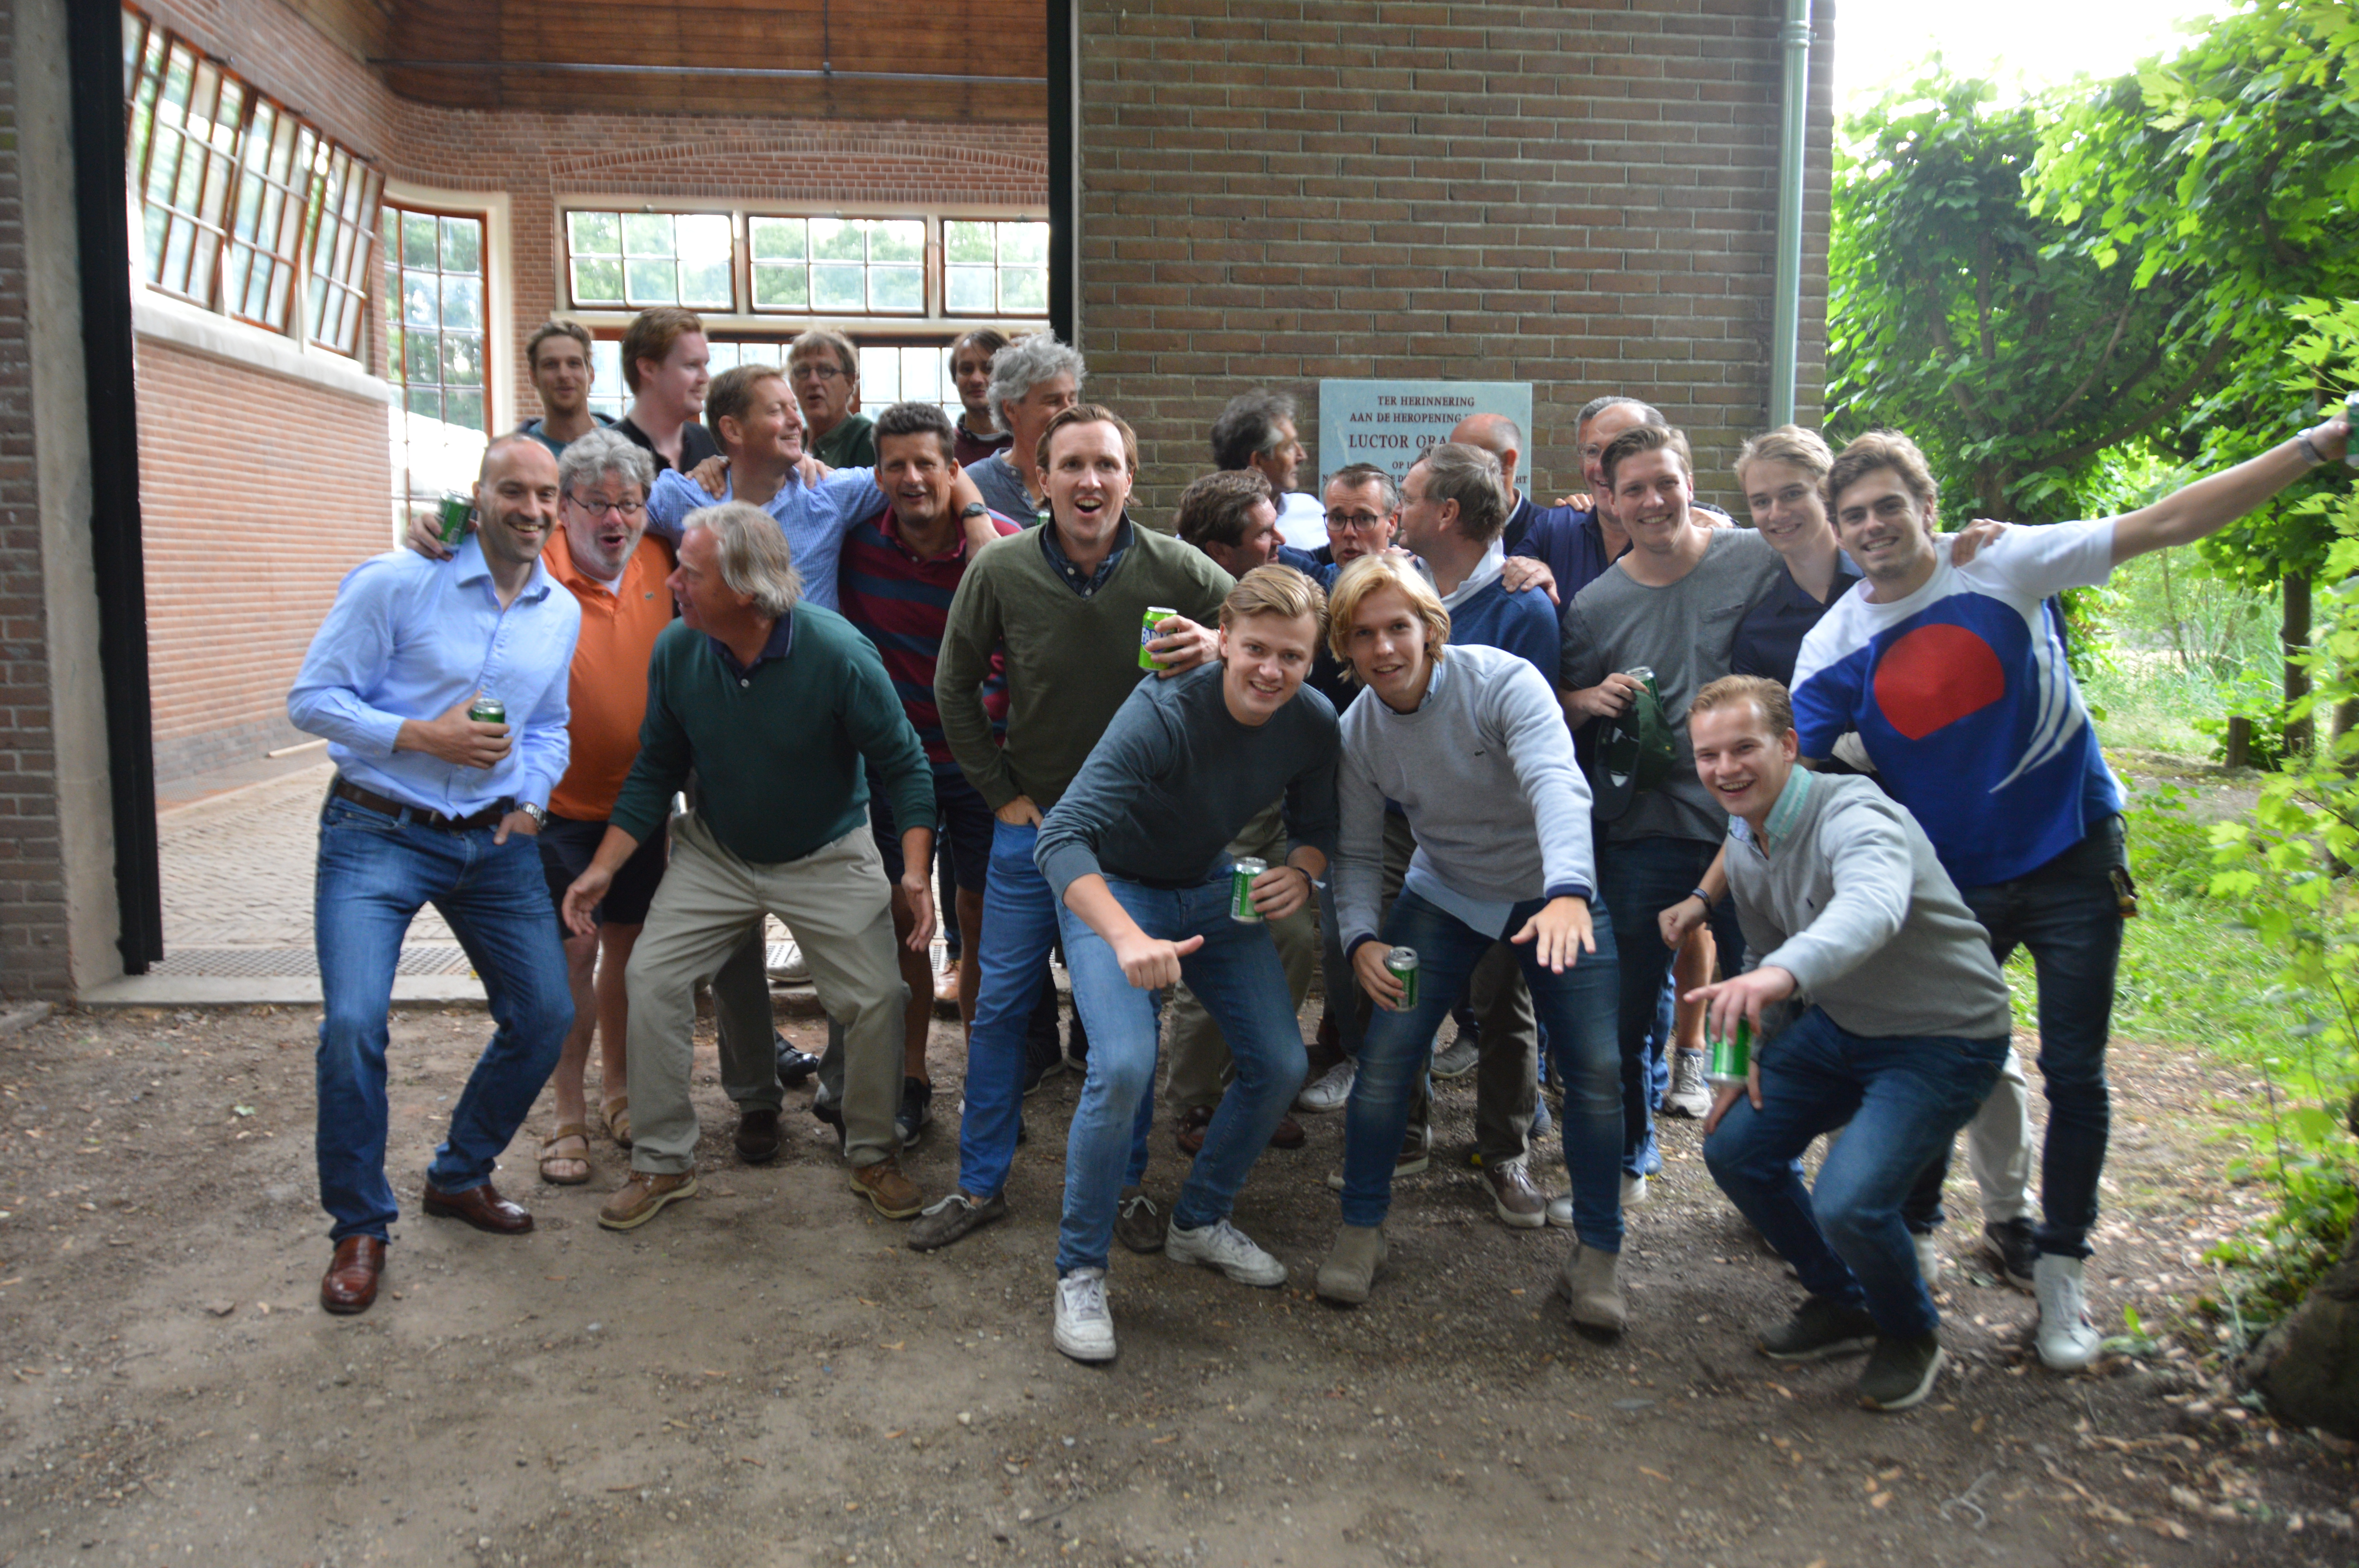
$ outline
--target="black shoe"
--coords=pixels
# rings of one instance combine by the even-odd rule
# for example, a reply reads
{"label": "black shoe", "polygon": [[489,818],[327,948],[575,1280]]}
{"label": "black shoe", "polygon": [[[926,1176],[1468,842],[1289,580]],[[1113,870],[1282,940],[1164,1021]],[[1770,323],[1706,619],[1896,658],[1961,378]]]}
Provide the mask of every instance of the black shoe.
{"label": "black shoe", "polygon": [[783,1086],[790,1088],[799,1087],[810,1079],[819,1067],[820,1057],[799,1051],[782,1033],[774,1031],[774,1048],[778,1079]]}
{"label": "black shoe", "polygon": [[903,1150],[913,1146],[921,1139],[923,1128],[931,1120],[930,1104],[934,1089],[930,1084],[918,1078],[905,1076],[899,1106],[895,1118],[896,1134]]}
{"label": "black shoe", "polygon": [[1790,1362],[1814,1361],[1864,1351],[1877,1340],[1874,1318],[1863,1309],[1843,1306],[1825,1298],[1813,1296],[1807,1298],[1789,1319],[1762,1334],[1759,1343],[1762,1353],[1773,1360]]}
{"label": "black shoe", "polygon": [[742,1109],[734,1141],[739,1159],[749,1164],[764,1164],[776,1158],[780,1149],[780,1114],[776,1108],[756,1107]]}
{"label": "black shoe", "polygon": [[1929,1334],[1921,1336],[1901,1338],[1879,1336],[1875,1339],[1858,1387],[1862,1405],[1871,1410],[1892,1412],[1907,1410],[1922,1401],[1930,1391],[1946,1357],[1936,1336]]}
{"label": "black shoe", "polygon": [[2018,1217],[2005,1222],[1986,1224],[1984,1228],[1985,1249],[1998,1265],[2000,1274],[2007,1283],[2026,1292],[2033,1290],[2035,1268],[2038,1255],[2034,1238],[2034,1225],[2027,1217]]}

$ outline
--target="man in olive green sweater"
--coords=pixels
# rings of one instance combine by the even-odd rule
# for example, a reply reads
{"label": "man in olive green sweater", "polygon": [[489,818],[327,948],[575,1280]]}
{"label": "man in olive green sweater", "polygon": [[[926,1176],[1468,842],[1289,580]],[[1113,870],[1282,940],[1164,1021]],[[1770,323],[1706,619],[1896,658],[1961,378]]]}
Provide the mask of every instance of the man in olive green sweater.
{"label": "man in olive green sweater", "polygon": [[[1052,523],[994,543],[976,555],[954,595],[936,670],[936,701],[953,757],[997,816],[987,879],[975,1017],[969,1030],[958,1189],[926,1210],[910,1233],[911,1248],[930,1251],[1007,1214],[1003,1190],[1016,1144],[1026,1055],[1026,1023],[1048,978],[1048,957],[1058,932],[1057,903],[1033,860],[1036,833],[1142,675],[1142,645],[1167,677],[1215,657],[1217,612],[1234,580],[1196,548],[1130,522],[1125,511],[1138,463],[1131,427],[1104,407],[1086,404],[1062,411],[1046,427],[1038,453]],[[1151,1206],[1138,1191],[1152,1096],[1144,1098],[1116,1234],[1147,1250],[1161,1244]],[[980,690],[1002,651],[1010,705],[1005,748],[995,744]],[[1150,609],[1169,611],[1149,639],[1143,622]]]}
{"label": "man in olive green sweater", "polygon": [[[883,775],[906,851],[901,886],[916,919],[908,942],[923,952],[934,928],[929,874],[934,819],[932,774],[875,648],[836,612],[802,602],[786,540],[764,512],[737,503],[691,513],[669,584],[683,613],[655,643],[640,747],[595,858],[564,897],[567,924],[586,935],[614,872],[664,818],[692,767],[699,779],[699,806],[672,820],[672,855],[627,968],[629,1090],[634,1115],[633,1174],[598,1215],[607,1229],[636,1228],[674,1200],[694,1195],[697,1119],[690,1096],[694,987],[720,969],[752,923],[775,913],[798,933],[826,1011],[846,1024],[845,1121],[852,1188],[891,1219],[915,1216],[923,1195],[898,1169],[893,1118],[899,1089],[902,1023],[908,994],[897,966],[888,886],[868,822],[864,760]],[[723,1062],[724,1082],[745,1077]],[[747,1043],[767,1056],[767,1037]]]}

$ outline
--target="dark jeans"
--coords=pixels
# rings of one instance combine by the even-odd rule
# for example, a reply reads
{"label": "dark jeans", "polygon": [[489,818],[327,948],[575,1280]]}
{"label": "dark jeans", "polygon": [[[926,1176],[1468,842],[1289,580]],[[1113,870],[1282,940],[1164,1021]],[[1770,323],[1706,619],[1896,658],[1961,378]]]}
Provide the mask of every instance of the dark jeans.
{"label": "dark jeans", "polygon": [[[1657,1032],[1674,951],[1661,940],[1659,913],[1683,899],[1698,886],[1720,848],[1718,843],[1657,836],[1611,842],[1600,835],[1596,857],[1600,892],[1612,914],[1619,967],[1618,1031],[1624,1095],[1623,1171],[1629,1175],[1647,1175],[1662,1168],[1654,1135],[1653,1108],[1658,1094],[1656,1080],[1669,1046],[1669,1028]],[[1741,970],[1745,950],[1732,898],[1723,897],[1708,917],[1722,972],[1733,976]]]}
{"label": "dark jeans", "polygon": [[[2106,819],[2073,848],[2012,881],[1962,889],[1962,896],[1989,935],[1995,957],[2004,965],[2019,945],[2030,949],[2037,979],[2040,1069],[2049,1109],[2041,1157],[2042,1220],[2034,1232],[2038,1251],[2075,1258],[2090,1256],[2087,1238],[2097,1218],[2099,1183],[2109,1137],[2110,1109],[2104,1059],[2123,930],[2114,872],[2126,876],[2124,821],[2116,815]],[[1910,1211],[1939,1214],[1939,1191],[1948,1165],[1946,1154],[1911,1194]]]}
{"label": "dark jeans", "polygon": [[[1933,1332],[1940,1318],[1921,1276],[1902,1212],[1913,1181],[1938,1163],[1995,1085],[2008,1039],[1871,1038],[1849,1034],[1814,1006],[1796,1024],[1767,1042],[1758,1058],[1763,1107],[1738,1097],[1703,1147],[1714,1181],[1788,1263],[1810,1294],[1870,1312],[1881,1335],[1908,1338]],[[1848,1126],[1824,1158],[1814,1190],[1805,1190],[1797,1160],[1814,1137]]]}

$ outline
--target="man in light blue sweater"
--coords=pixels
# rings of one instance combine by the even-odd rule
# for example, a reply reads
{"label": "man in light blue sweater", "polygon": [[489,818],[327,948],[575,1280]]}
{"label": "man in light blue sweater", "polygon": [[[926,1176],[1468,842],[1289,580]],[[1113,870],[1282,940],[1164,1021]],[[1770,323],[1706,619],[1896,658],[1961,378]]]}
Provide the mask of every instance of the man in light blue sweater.
{"label": "man in light blue sweater", "polygon": [[[1576,1323],[1618,1333],[1625,1317],[1615,1273],[1623,1229],[1618,1193],[1622,1111],[1615,1029],[1617,982],[1611,927],[1594,900],[1588,792],[1549,681],[1525,659],[1496,648],[1449,645],[1450,619],[1433,588],[1404,557],[1365,557],[1339,574],[1331,606],[1331,644],[1365,688],[1343,716],[1336,883],[1343,936],[1357,981],[1375,1004],[1348,1107],[1342,1231],[1316,1281],[1322,1298],[1364,1302],[1386,1251],[1383,1231],[1397,1157],[1434,1030],[1478,963],[1502,942],[1515,950],[1565,1087],[1564,1142],[1579,1238],[1566,1273]],[[1418,842],[1397,899],[1379,925],[1385,802],[1400,805]],[[1417,994],[1408,996],[1386,957],[1397,946],[1417,950]]]}
{"label": "man in light blue sweater", "polygon": [[[1994,1087],[2010,1044],[2010,997],[1987,940],[1915,819],[1865,778],[1815,774],[1796,765],[1799,745],[1786,688],[1762,677],[1728,676],[1703,687],[1689,708],[1696,773],[1731,816],[1724,862],[1751,965],[1743,974],[1688,994],[1708,1003],[1712,1036],[1725,1039],[1745,1021],[1758,1039],[1788,1002],[1802,1005],[1799,1018],[1756,1045],[1749,1082],[1723,1084],[1706,1128],[1705,1157],[1715,1181],[1796,1271],[1810,1295],[1790,1319],[1762,1336],[1761,1349],[1775,1360],[1813,1360],[1873,1346],[1859,1393],[1867,1409],[1910,1409],[1929,1394],[1943,1361],[1936,1313],[1901,1212],[1913,1184],[1975,1114]],[[1813,1138],[1849,1125],[1823,1160],[1814,1192],[1804,1188],[1797,1160]]]}

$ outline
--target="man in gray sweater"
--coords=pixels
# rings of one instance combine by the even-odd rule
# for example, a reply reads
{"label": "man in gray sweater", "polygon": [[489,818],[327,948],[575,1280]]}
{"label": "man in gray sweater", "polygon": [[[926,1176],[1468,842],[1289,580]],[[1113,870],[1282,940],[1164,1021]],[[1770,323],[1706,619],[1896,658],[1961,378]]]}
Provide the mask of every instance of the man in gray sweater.
{"label": "man in gray sweater", "polygon": [[[1936,1312],[1901,1213],[1916,1177],[1945,1151],[1991,1092],[2010,1045],[2010,997],[1986,939],[1915,819],[1865,778],[1815,774],[1797,766],[1799,746],[1786,688],[1762,677],[1728,676],[1703,687],[1688,711],[1696,773],[1730,814],[1725,870],[1751,965],[1740,975],[1688,994],[1708,1004],[1711,1035],[1724,1040],[1744,1021],[1756,1038],[1748,1083],[1723,1085],[1706,1126],[1705,1160],[1717,1184],[1796,1271],[1810,1295],[1789,1320],[1764,1334],[1760,1348],[1774,1360],[1812,1360],[1873,1346],[1859,1388],[1865,1407],[1888,1411],[1911,1408],[1928,1395],[1943,1362]],[[1814,1137],[1847,1127],[1806,1191],[1797,1160]],[[1765,1008],[1773,1023],[1800,1008],[1799,1016],[1765,1039]]]}

